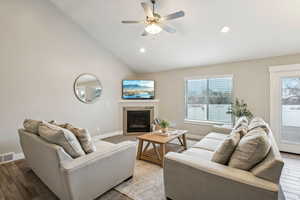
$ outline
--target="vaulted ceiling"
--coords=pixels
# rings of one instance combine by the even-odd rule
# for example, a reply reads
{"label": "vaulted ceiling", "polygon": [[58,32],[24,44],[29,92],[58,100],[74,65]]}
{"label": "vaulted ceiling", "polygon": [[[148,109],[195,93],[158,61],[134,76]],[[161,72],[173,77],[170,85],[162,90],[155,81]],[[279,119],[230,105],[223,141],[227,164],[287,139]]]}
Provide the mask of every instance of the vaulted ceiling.
{"label": "vaulted ceiling", "polygon": [[[186,17],[169,22],[177,31],[176,35],[163,32],[157,35],[146,37],[141,36],[144,26],[140,24],[125,25],[120,22],[124,20],[143,20],[145,16],[140,4],[141,0],[51,0],[65,13],[97,40],[104,47],[137,72],[150,72],[167,70],[171,69],[220,63],[291,54],[300,52],[300,0],[228,0],[224,1],[218,0],[157,0],[157,12],[163,15],[184,9]],[[219,31],[225,26],[231,27],[231,31],[226,34]],[[140,53],[140,48],[145,48],[146,52]],[[149,4],[149,0],[143,0]]]}

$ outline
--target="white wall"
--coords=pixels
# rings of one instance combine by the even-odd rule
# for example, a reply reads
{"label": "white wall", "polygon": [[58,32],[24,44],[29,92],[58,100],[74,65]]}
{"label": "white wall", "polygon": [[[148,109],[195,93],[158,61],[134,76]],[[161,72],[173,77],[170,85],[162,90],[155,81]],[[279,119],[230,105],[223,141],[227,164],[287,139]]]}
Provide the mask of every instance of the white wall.
{"label": "white wall", "polygon": [[[134,75],[127,67],[122,64],[104,49],[100,48],[96,41],[91,38],[75,24],[74,24],[48,1],[44,0],[1,0],[0,5],[0,89],[1,93],[0,100],[0,153],[11,151],[20,152],[20,147],[18,141],[17,129],[21,127],[24,118],[54,120],[73,123],[80,127],[86,127],[94,134],[98,134],[97,128],[100,128],[100,133],[115,131],[120,129],[118,121],[118,101],[121,95],[121,80]],[[76,99],[73,93],[73,82],[80,73],[93,73],[99,78],[103,86],[103,91],[101,100],[94,104],[83,104]]]}
{"label": "white wall", "polygon": [[255,115],[263,117],[267,121],[269,121],[270,93],[269,75],[268,68],[270,66],[279,65],[300,63],[300,54],[294,55],[278,57],[233,63],[213,65],[214,66],[205,66],[183,69],[147,74],[143,74],[139,75],[139,78],[144,79],[152,79],[156,80],[156,98],[160,99],[159,112],[161,118],[165,118],[176,124],[180,128],[188,129],[190,133],[203,136],[211,130],[211,125],[198,125],[184,124],[185,111],[184,106],[184,78],[194,76],[221,75],[225,75],[232,74],[234,81],[233,87],[235,96],[245,100],[249,105],[250,109]]}

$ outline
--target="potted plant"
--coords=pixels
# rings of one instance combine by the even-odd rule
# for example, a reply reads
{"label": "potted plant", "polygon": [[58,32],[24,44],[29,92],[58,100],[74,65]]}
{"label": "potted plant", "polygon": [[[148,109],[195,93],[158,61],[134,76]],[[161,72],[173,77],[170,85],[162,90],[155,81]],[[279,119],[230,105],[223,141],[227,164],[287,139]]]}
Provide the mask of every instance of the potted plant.
{"label": "potted plant", "polygon": [[162,133],[167,133],[168,129],[168,128],[170,124],[169,122],[165,120],[161,120],[160,124],[159,124],[161,128]]}
{"label": "potted plant", "polygon": [[235,101],[235,102],[232,103],[230,108],[228,109],[227,114],[231,114],[232,115],[237,119],[244,116],[248,118],[250,121],[253,117],[253,116],[252,112],[248,109],[248,105],[247,104],[244,100],[239,100],[237,97]]}

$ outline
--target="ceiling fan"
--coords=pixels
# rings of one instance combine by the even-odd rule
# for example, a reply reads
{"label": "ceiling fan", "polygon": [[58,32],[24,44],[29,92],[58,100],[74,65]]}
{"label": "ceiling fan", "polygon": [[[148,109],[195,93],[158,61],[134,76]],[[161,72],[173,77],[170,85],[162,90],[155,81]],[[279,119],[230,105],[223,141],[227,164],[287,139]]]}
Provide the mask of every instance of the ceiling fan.
{"label": "ceiling fan", "polygon": [[167,15],[163,17],[157,13],[155,11],[155,6],[156,0],[151,0],[152,5],[152,9],[151,6],[144,2],[141,3],[146,15],[146,19],[145,20],[135,21],[123,21],[121,22],[127,24],[144,23],[146,26],[144,32],[143,31],[142,36],[146,36],[150,34],[157,34],[163,30],[169,33],[175,33],[176,31],[174,28],[166,24],[166,21],[176,19],[184,16],[185,15],[184,11],[180,11]]}

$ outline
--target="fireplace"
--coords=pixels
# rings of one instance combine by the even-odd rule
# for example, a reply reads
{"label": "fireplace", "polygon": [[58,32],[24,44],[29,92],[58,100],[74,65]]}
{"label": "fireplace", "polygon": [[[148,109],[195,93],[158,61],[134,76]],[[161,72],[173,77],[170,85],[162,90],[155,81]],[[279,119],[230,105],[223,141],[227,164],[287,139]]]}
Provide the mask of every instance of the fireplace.
{"label": "fireplace", "polygon": [[125,107],[123,111],[123,120],[124,118],[123,125],[123,130],[125,135],[132,134],[136,134],[141,133],[150,132],[151,128],[151,123],[153,120],[153,107]]}

